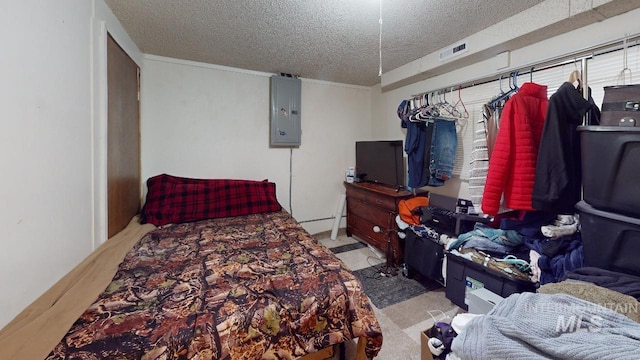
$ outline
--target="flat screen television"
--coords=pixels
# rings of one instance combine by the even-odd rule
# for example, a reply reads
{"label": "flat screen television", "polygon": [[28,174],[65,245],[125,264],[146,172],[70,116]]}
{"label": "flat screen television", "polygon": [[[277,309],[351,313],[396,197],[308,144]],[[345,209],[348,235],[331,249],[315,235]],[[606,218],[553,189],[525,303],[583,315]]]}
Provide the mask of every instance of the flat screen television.
{"label": "flat screen television", "polygon": [[356,174],[359,181],[374,182],[396,188],[405,187],[405,182],[403,152],[403,140],[393,140],[389,141],[356,141]]}

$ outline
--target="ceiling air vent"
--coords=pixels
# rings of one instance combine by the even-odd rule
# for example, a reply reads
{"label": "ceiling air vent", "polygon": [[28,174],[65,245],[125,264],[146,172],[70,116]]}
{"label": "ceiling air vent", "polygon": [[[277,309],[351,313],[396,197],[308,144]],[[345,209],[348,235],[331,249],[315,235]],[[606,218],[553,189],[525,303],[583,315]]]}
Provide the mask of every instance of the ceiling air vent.
{"label": "ceiling air vent", "polygon": [[439,54],[439,60],[444,61],[460,55],[468,51],[468,47],[467,40],[463,40],[443,50]]}

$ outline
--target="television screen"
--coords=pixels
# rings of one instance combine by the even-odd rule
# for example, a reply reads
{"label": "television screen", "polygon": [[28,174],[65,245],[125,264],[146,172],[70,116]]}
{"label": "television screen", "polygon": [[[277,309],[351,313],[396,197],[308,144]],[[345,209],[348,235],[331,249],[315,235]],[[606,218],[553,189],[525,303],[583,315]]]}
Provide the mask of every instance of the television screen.
{"label": "television screen", "polygon": [[394,187],[404,187],[405,183],[403,153],[403,144],[402,140],[395,140],[391,141],[356,141],[356,174],[360,181],[374,182]]}

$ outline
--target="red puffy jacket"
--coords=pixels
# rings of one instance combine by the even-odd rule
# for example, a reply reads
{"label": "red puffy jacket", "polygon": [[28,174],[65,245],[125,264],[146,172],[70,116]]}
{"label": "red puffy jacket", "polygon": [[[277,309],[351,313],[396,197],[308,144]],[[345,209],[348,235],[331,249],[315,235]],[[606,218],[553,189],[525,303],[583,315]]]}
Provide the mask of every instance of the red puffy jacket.
{"label": "red puffy jacket", "polygon": [[487,214],[494,215],[498,212],[502,196],[504,193],[505,207],[516,210],[534,210],[532,206],[532,193],[534,184],[537,155],[546,114],[548,101],[547,96],[547,87],[530,82],[522,85],[517,93],[510,98],[505,105],[500,121],[498,134],[490,160],[482,202],[482,211]]}

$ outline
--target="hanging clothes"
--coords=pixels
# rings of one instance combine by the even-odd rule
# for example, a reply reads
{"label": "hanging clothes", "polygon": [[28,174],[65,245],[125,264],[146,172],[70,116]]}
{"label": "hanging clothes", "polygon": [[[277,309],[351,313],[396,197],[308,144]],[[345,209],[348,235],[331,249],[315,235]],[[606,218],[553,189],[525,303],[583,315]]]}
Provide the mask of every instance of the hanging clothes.
{"label": "hanging clothes", "polygon": [[446,180],[451,179],[457,148],[457,137],[455,125],[456,119],[442,116],[441,112],[449,116],[460,113],[455,107],[447,102],[443,102],[431,104],[422,104],[421,100],[413,103],[415,99],[402,101],[399,106],[397,112],[401,120],[401,126],[406,128],[405,150],[408,160],[408,178],[407,185],[409,189],[422,187],[427,185],[434,186],[442,186]]}
{"label": "hanging clothes", "polygon": [[483,106],[482,116],[476,123],[473,141],[470,165],[469,180],[469,196],[476,209],[480,209],[489,165],[490,156],[497,136],[499,119],[505,104],[506,100],[496,103],[496,107],[492,106],[491,101]]}
{"label": "hanging clothes", "polygon": [[599,110],[595,104],[584,99],[580,91],[568,82],[564,82],[556,92],[550,98],[544,126],[541,138],[532,197],[532,204],[535,209],[555,212],[561,214],[575,214],[575,205],[581,198],[581,158],[580,137],[576,127],[582,124],[583,117],[589,112],[592,121],[599,122]]}
{"label": "hanging clothes", "polygon": [[427,144],[427,124],[424,122],[409,122],[407,124],[407,130],[405,142],[405,151],[407,155],[408,175],[408,181],[407,186],[410,188],[419,188],[425,186],[428,180],[427,163],[425,160],[425,152],[429,151],[426,146]]}
{"label": "hanging clothes", "polygon": [[433,131],[430,150],[429,175],[428,185],[433,186],[440,186],[444,185],[445,181],[451,178],[453,174],[453,170],[457,149],[457,136],[455,120],[439,118],[433,119]]}
{"label": "hanging clothes", "polygon": [[485,105],[483,110],[483,116],[479,118],[476,123],[472,147],[469,176],[469,183],[468,187],[470,199],[476,209],[480,209],[482,197],[484,190],[489,163],[489,159],[487,141],[487,120],[493,112],[491,107]]}
{"label": "hanging clothes", "polygon": [[504,195],[505,205],[509,208],[516,210],[533,210],[531,199],[533,188],[538,148],[543,127],[548,103],[546,86],[529,82],[523,84],[517,93],[506,102],[500,121],[500,125],[495,146],[490,159],[486,182],[482,202],[482,209],[485,214],[496,215],[500,207],[501,199]]}
{"label": "hanging clothes", "polygon": [[[591,87],[588,87],[588,100],[592,107],[588,111],[586,115],[586,121],[585,125],[600,125],[601,113],[599,108],[592,97],[592,92]],[[578,90],[582,93],[582,89],[579,86]]]}
{"label": "hanging clothes", "polygon": [[485,105],[485,114],[490,115],[486,117],[487,141],[488,154],[489,158],[491,157],[497,136],[501,115],[503,111],[505,105],[508,98],[496,102],[495,106]]}
{"label": "hanging clothes", "polygon": [[425,160],[429,153],[427,138],[431,133],[424,122],[414,122],[410,121],[410,117],[414,114],[408,100],[403,100],[398,107],[397,113],[401,121],[401,127],[407,129],[404,146],[404,150],[407,155],[408,174],[407,187],[409,189],[422,187],[426,185],[428,176],[425,169],[428,159]]}
{"label": "hanging clothes", "polygon": [[410,112],[410,108],[409,101],[407,100],[403,100],[400,104],[397,109],[397,114],[399,117],[401,121],[401,128],[407,128],[409,121]]}

